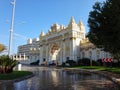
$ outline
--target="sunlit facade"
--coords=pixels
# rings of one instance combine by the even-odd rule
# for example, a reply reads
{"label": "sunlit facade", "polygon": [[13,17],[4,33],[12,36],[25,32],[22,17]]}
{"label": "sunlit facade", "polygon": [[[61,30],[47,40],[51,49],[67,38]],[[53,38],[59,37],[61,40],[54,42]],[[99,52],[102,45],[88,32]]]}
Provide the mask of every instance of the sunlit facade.
{"label": "sunlit facade", "polygon": [[80,57],[80,41],[83,39],[85,39],[85,28],[82,22],[80,20],[78,24],[76,24],[76,23],[73,17],[72,17],[68,25],[68,26],[61,25],[55,24],[53,24],[48,32],[49,33],[44,34],[44,32],[41,32],[40,37],[40,64],[41,64],[45,61],[49,63],[50,62],[54,61],[55,63],[62,64],[62,62],[66,62],[66,60],[78,60]]}
{"label": "sunlit facade", "polygon": [[111,58],[111,55],[107,52],[102,51],[102,49],[98,48],[95,47],[85,36],[86,32],[85,31],[85,27],[82,22],[83,21],[79,21],[77,25],[76,23],[73,17],[72,16],[68,25],[69,26],[59,25],[56,23],[52,25],[46,34],[43,32],[42,31],[39,37],[40,38],[34,39],[29,39],[27,44],[18,47],[18,54],[20,55],[24,55],[24,54],[29,57],[29,59],[28,57],[29,62],[33,62],[39,60],[39,63],[40,65],[45,63],[46,61],[46,64],[53,62],[57,64],[61,64],[67,60],[72,60],[77,61],[79,59],[84,58],[88,58],[94,60],[96,60],[104,58]]}

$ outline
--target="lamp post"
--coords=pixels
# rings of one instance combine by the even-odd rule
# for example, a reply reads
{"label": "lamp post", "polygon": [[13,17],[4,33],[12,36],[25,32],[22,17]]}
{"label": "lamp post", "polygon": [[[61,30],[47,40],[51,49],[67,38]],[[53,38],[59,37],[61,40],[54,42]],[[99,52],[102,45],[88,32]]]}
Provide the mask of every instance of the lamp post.
{"label": "lamp post", "polygon": [[12,42],[12,35],[14,23],[14,18],[15,8],[16,0],[15,0],[12,2],[11,3],[13,6],[12,11],[12,15],[11,26],[10,31],[9,44],[8,56],[12,55],[11,54]]}

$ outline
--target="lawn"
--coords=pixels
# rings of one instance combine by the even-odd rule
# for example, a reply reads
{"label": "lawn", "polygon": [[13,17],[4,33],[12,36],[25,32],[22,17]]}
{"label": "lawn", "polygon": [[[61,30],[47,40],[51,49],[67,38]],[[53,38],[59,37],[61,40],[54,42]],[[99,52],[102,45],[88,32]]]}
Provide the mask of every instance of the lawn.
{"label": "lawn", "polygon": [[32,75],[32,72],[26,71],[13,71],[12,73],[6,74],[0,74],[0,80],[11,80],[19,78],[30,75]]}
{"label": "lawn", "polygon": [[88,69],[92,69],[96,70],[107,71],[115,73],[120,74],[120,68],[113,67],[109,67],[99,66],[76,66],[78,67],[73,67],[71,68],[75,68]]}

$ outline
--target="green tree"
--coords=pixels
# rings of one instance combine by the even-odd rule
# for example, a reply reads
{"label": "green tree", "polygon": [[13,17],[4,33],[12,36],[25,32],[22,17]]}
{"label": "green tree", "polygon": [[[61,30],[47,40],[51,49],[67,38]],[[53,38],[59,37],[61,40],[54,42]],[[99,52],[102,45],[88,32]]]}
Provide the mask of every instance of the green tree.
{"label": "green tree", "polygon": [[89,28],[90,26],[90,30],[87,36],[92,43],[99,48],[103,48],[105,51],[110,52],[113,56],[114,58],[119,59],[120,59],[120,0],[106,0],[105,2],[99,3],[101,2],[96,2],[94,6],[93,4],[93,10],[89,13],[88,24]]}

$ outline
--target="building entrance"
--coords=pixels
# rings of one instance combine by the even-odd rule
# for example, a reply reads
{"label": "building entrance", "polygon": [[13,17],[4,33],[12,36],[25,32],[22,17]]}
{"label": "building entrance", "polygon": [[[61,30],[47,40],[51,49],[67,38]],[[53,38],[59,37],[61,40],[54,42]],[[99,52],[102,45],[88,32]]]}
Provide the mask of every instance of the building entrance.
{"label": "building entrance", "polygon": [[51,48],[51,53],[50,57],[51,61],[55,62],[53,63],[58,63],[60,59],[60,48],[58,44],[53,44],[53,46]]}

